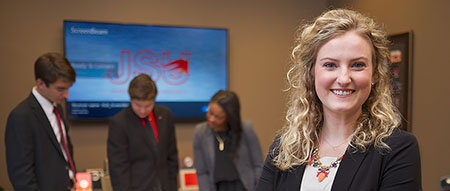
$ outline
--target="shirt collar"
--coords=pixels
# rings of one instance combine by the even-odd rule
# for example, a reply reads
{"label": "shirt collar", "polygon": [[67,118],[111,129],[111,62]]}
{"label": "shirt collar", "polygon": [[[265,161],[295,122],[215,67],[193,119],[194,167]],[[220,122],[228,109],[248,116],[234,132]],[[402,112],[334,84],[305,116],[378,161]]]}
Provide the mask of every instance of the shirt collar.
{"label": "shirt collar", "polygon": [[53,109],[55,105],[55,104],[52,103],[44,97],[37,91],[36,86],[34,86],[32,90],[32,92],[35,97],[43,109],[44,111],[47,115],[53,113]]}

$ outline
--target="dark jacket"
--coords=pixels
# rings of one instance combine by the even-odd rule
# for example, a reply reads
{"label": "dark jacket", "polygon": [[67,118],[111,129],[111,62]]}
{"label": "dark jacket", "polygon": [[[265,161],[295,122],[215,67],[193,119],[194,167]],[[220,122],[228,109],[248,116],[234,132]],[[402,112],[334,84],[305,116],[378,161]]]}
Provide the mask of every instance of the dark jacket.
{"label": "dark jacket", "polygon": [[159,190],[170,191],[177,191],[178,153],[176,143],[175,130],[172,115],[169,109],[161,106],[155,106],[154,113],[156,120],[159,138],[159,143],[157,143],[152,129],[143,126],[138,116],[132,110],[129,106],[110,119],[107,146],[107,150],[110,174],[112,186],[115,191],[125,191],[136,190],[155,191]]}
{"label": "dark jacket", "polygon": [[[353,152],[353,149],[348,149],[344,155],[339,167],[331,190],[336,191],[411,191],[422,190],[421,183],[421,169],[419,149],[415,136],[402,130],[396,129],[386,142],[391,148],[389,152],[377,150],[372,145],[367,152]],[[276,190],[285,191],[299,191],[301,186],[302,179],[305,167],[304,165],[298,166],[290,172],[286,171],[282,171],[273,165],[271,161],[274,159],[274,149],[279,144],[277,138],[272,145],[264,165],[263,172],[256,189],[258,191],[272,191]]]}
{"label": "dark jacket", "polygon": [[[65,159],[61,148],[57,140],[51,125],[45,113],[34,95],[30,94],[29,96],[12,110],[8,118],[5,135],[6,155],[9,178],[13,186],[15,191],[26,190],[69,190],[71,187],[71,181],[68,174],[69,165]],[[71,142],[68,131],[68,126],[62,118],[66,128],[67,134],[67,141],[70,153],[73,159],[73,151]],[[58,106],[60,111],[63,111],[60,105]]]}

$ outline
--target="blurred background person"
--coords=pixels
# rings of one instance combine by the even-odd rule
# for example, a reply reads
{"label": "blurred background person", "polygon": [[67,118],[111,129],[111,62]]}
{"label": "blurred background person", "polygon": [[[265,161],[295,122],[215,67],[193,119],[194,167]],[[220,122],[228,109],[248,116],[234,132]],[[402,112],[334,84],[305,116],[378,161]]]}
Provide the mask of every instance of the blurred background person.
{"label": "blurred background person", "polygon": [[171,111],[165,107],[154,105],[157,94],[157,88],[155,82],[146,74],[140,74],[131,80],[128,90],[129,95],[131,99],[130,106],[124,109],[120,112],[110,119],[107,144],[107,151],[111,181],[112,186],[114,190],[121,191],[139,190],[146,191],[177,191],[178,155],[174,124]]}
{"label": "blurred background person", "polygon": [[69,190],[74,187],[76,171],[75,164],[73,160],[73,149],[68,130],[68,125],[64,119],[63,109],[61,105],[69,95],[69,89],[76,80],[76,74],[69,62],[64,56],[58,53],[46,53],[39,57],[35,62],[34,68],[35,76],[35,84],[30,95],[12,110],[7,121],[5,136],[6,154],[6,159],[9,178],[15,190]]}
{"label": "blurred background person", "polygon": [[338,9],[325,12],[312,23],[304,25],[298,32],[298,38],[292,54],[294,64],[288,74],[290,99],[286,116],[286,123],[270,148],[266,159],[261,177],[256,190],[260,191],[267,190],[397,190],[421,190],[421,170],[419,148],[415,136],[398,128],[401,123],[401,117],[391,100],[390,77],[388,58],[388,42],[384,31],[370,18],[351,10]]}
{"label": "blurred background person", "polygon": [[206,117],[207,121],[197,125],[194,132],[193,146],[194,148],[194,164],[197,171],[198,182],[200,191],[222,191],[231,190],[229,191],[253,190],[260,175],[262,166],[262,155],[259,141],[254,131],[253,126],[249,121],[241,121],[239,97],[232,91],[219,90],[211,99]]}

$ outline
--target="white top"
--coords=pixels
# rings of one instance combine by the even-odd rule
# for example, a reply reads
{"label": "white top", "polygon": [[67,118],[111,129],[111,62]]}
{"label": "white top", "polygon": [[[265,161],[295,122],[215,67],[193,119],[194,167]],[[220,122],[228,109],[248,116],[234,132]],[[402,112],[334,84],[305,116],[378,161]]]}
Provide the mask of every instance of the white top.
{"label": "white top", "polygon": [[[321,182],[318,181],[317,173],[318,171],[318,167],[314,167],[310,165],[306,165],[302,180],[301,185],[300,191],[330,191],[335,177],[338,169],[340,165],[340,163],[339,163],[336,168],[331,168],[330,167],[328,176]],[[337,160],[337,157],[322,157],[324,158],[320,158],[320,162],[325,166],[329,166],[332,162]]]}
{"label": "white top", "polygon": [[[44,111],[52,127],[54,133],[59,144],[65,159],[66,159],[67,162],[67,156],[65,152],[65,149],[61,141],[60,131],[59,128],[56,115],[53,111],[56,104],[55,105],[48,100],[39,93],[36,89],[36,87],[33,87],[32,92]],[[67,141],[67,139],[65,127],[63,122],[61,120],[61,127],[64,135]],[[70,168],[69,170],[69,176],[70,178],[74,178],[74,174]]]}

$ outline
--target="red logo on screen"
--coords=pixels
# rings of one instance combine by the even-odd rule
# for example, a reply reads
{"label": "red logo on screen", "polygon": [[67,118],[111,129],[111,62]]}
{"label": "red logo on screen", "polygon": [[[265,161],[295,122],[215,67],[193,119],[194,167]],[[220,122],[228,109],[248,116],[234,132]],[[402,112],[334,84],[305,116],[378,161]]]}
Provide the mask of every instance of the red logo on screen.
{"label": "red logo on screen", "polygon": [[114,84],[123,84],[129,81],[131,77],[133,77],[141,73],[145,73],[151,76],[156,83],[161,77],[167,84],[174,85],[178,85],[182,84],[186,82],[189,76],[189,62],[190,52],[180,52],[179,59],[172,61],[171,55],[171,51],[164,51],[159,55],[151,50],[141,50],[132,55],[130,50],[122,50],[120,53],[120,64],[118,69],[114,70],[110,70],[107,74],[109,80]]}

